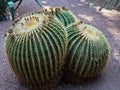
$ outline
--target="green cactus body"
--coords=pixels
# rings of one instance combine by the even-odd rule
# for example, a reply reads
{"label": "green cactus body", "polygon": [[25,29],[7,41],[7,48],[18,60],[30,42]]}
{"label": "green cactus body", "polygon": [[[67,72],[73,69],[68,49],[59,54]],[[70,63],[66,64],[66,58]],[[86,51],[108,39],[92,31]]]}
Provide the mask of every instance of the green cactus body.
{"label": "green cactus body", "polygon": [[[64,26],[62,25],[60,21],[55,18],[51,16],[42,14],[43,15],[39,15],[35,13],[31,13],[33,14],[24,15],[24,16],[19,18],[15,21],[7,34],[6,41],[6,45],[5,45],[7,57],[10,64],[10,65],[18,78],[22,80],[23,82],[36,84],[37,83],[47,82],[48,81],[59,78],[60,77],[58,77],[61,72],[61,69],[64,63],[64,59],[66,54],[67,42],[67,38]],[[52,19],[48,18],[51,17]]]}
{"label": "green cactus body", "polygon": [[67,27],[68,37],[69,41],[68,46],[68,54],[67,61],[66,61],[70,71],[73,73],[82,77],[93,77],[99,74],[105,66],[107,61],[108,61],[109,54],[110,50],[109,48],[109,44],[102,32],[101,32],[96,28],[90,25],[86,24],[80,24],[74,23]]}
{"label": "green cactus body", "polygon": [[[54,8],[49,8],[41,10],[40,12],[43,12],[47,14],[52,14],[53,16],[58,18],[64,25],[65,26],[66,26],[76,21],[77,21],[76,17],[74,16],[72,12],[64,7],[52,7]],[[38,11],[38,13],[39,13],[39,12]]]}

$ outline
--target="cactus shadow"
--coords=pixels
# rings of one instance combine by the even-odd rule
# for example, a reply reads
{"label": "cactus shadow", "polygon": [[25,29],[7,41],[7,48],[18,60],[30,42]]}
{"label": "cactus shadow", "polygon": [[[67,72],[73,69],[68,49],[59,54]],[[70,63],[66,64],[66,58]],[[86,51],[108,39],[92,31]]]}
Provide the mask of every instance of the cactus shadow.
{"label": "cactus shadow", "polygon": [[72,75],[74,76],[70,75],[70,77],[68,76],[63,76],[60,83],[59,82],[60,85],[64,83],[65,84],[72,84],[73,85],[84,86],[82,85],[86,86],[96,83],[98,80],[102,78],[102,75],[101,74],[94,77],[90,78],[84,78],[77,75]]}

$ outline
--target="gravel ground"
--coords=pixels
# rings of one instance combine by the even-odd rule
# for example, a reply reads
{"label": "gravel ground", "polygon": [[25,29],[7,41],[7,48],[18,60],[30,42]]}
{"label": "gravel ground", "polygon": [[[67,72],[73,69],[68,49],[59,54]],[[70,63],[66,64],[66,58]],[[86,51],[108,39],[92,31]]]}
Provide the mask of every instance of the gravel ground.
{"label": "gravel ground", "polygon": [[[120,12],[118,12],[114,10],[108,10],[104,9],[100,12],[99,10],[98,12],[99,6],[97,6],[89,7],[92,6],[88,4],[87,0],[41,0],[42,3],[44,7],[55,6],[65,6],[71,10],[78,18],[78,19],[86,21],[86,22],[95,26],[103,32],[108,39],[109,43],[110,41],[111,51],[111,55],[108,63],[107,66],[102,74],[98,77],[90,80],[82,81],[78,84],[61,84],[58,86],[58,90],[120,90],[120,42]],[[4,36],[10,26],[11,26],[12,22],[11,20],[6,20],[8,21],[4,21],[0,22],[0,45],[1,43],[0,50],[0,90],[29,90],[27,87],[20,83],[11,70],[9,66],[5,55],[4,46],[5,38]],[[28,12],[31,12],[39,10],[39,6],[36,4],[34,0],[23,0],[23,1],[20,7],[18,8],[17,13],[19,13],[21,15]]]}

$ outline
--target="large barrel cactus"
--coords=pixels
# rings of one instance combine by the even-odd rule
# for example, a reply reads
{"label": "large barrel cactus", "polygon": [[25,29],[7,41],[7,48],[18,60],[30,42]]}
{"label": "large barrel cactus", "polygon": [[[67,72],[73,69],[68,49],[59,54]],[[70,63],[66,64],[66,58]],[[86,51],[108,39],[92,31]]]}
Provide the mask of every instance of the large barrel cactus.
{"label": "large barrel cactus", "polygon": [[14,22],[12,27],[10,29],[7,34],[5,47],[6,49],[7,57],[10,64],[10,65],[18,78],[23,81],[23,82],[36,84],[37,83],[42,83],[43,86],[45,84],[43,83],[48,83],[52,84],[55,82],[50,82],[59,79],[59,76],[61,72],[61,69],[64,63],[64,59],[66,54],[67,44],[67,38],[65,29],[63,25],[59,20],[49,15],[39,14],[39,15],[36,13],[30,13],[32,14],[24,15],[24,16],[19,18]]}
{"label": "large barrel cactus", "polygon": [[38,12],[39,13],[45,13],[47,15],[53,15],[53,16],[58,18],[64,25],[65,26],[66,26],[72,23],[77,21],[77,20],[74,14],[69,10],[65,7],[52,7],[44,9],[43,9]]}
{"label": "large barrel cactus", "polygon": [[110,50],[109,48],[109,44],[107,40],[103,34],[103,33],[98,30],[98,29],[91,25],[85,24],[73,23],[67,27],[68,37],[69,42],[68,45],[68,50],[67,61],[66,61],[68,68],[72,74],[74,74],[79,76],[88,78],[89,77],[93,77],[97,75],[102,71],[106,64],[108,60]]}

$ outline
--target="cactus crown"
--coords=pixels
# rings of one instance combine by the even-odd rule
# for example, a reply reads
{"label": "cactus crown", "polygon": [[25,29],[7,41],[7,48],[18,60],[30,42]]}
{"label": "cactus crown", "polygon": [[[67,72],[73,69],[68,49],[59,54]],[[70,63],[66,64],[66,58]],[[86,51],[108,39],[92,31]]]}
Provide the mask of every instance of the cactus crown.
{"label": "cactus crown", "polygon": [[38,15],[37,13],[32,14],[34,13],[31,13],[23,17],[20,17],[16,20],[15,20],[13,25],[14,26],[10,28],[11,32],[13,27],[13,31],[14,34],[19,34],[17,35],[23,34],[27,32],[31,32],[29,31],[33,30],[37,28],[40,28],[43,23],[45,23],[45,21],[49,21],[50,20],[49,17],[52,17],[50,18],[55,19],[51,16],[48,16],[47,14],[47,16],[43,14],[42,15]]}
{"label": "cactus crown", "polygon": [[63,7],[51,7],[49,8],[45,8],[37,12],[37,13],[41,14],[39,13],[45,13],[43,14],[50,15],[51,13],[51,16],[54,12],[54,14],[57,13],[61,12],[62,11],[69,11],[67,8]]}
{"label": "cactus crown", "polygon": [[101,35],[101,32],[97,30],[97,29],[90,25],[86,24],[83,25],[83,24],[79,26],[79,28],[81,31],[84,37],[85,35],[86,39],[88,39],[94,41],[98,40],[100,38],[99,35]]}
{"label": "cactus crown", "polygon": [[79,32],[80,36],[85,37],[86,40],[95,41],[99,40],[99,39],[102,34],[102,32],[101,32],[96,28],[91,25],[86,24],[82,22],[77,22],[73,23],[67,27],[68,34],[71,34],[68,32]]}
{"label": "cactus crown", "polygon": [[41,10],[36,13],[40,13],[38,14],[43,13],[47,15],[53,15],[53,16],[58,18],[63,24],[65,26],[66,26],[76,21],[77,21],[76,17],[74,16],[72,12],[70,12],[67,8],[63,7],[56,7],[52,8],[49,8]]}

